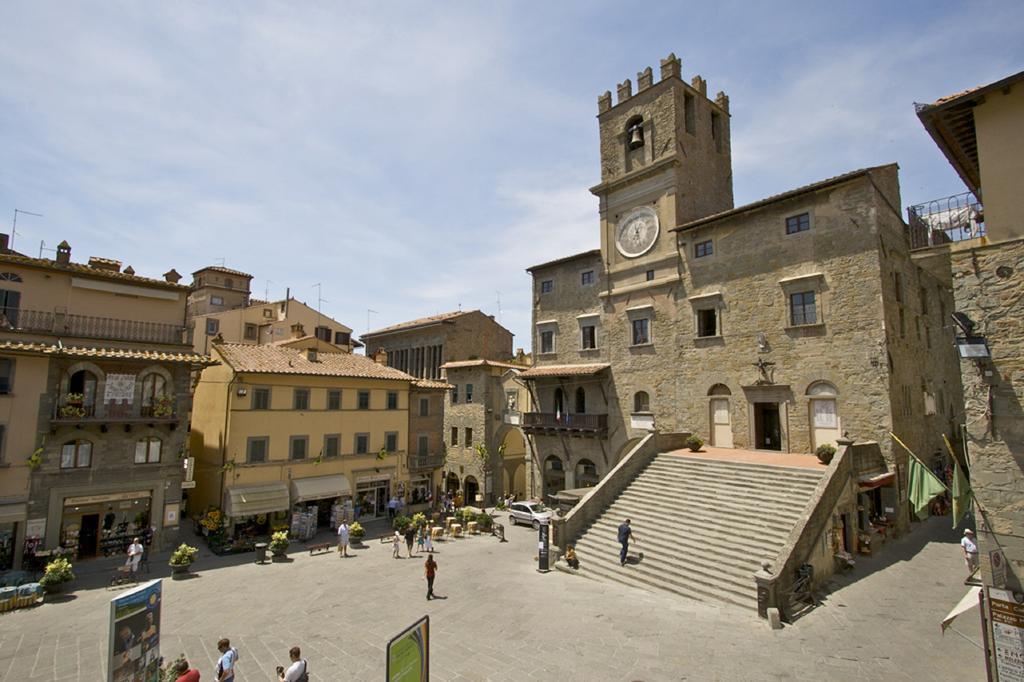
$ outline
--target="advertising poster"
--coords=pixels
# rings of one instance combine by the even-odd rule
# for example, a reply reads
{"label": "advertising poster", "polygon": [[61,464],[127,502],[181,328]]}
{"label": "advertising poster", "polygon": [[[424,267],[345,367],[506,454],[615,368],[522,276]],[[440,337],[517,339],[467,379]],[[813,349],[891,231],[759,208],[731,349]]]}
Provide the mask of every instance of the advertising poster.
{"label": "advertising poster", "polygon": [[1024,602],[1024,597],[1006,590],[990,588],[988,600],[990,611],[996,666],[999,682],[1024,682]]}
{"label": "advertising poster", "polygon": [[160,682],[160,660],[159,647],[162,592],[162,581],[158,579],[128,591],[111,600],[108,654],[108,682]]}
{"label": "advertising poster", "polygon": [[389,641],[387,647],[387,656],[386,679],[390,682],[426,682],[429,678],[429,616],[424,616],[410,627]]}

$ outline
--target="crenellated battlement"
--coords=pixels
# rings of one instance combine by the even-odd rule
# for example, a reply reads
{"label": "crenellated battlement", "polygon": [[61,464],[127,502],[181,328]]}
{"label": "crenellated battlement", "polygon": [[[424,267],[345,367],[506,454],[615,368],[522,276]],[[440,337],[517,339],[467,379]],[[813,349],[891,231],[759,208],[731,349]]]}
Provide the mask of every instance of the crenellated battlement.
{"label": "crenellated battlement", "polygon": [[[598,96],[598,113],[603,114],[611,109],[628,101],[634,96],[631,80],[627,78],[616,86],[617,99],[613,106],[611,91],[606,91]],[[682,67],[681,60],[671,53],[665,58],[660,61],[660,83],[673,78],[682,79]],[[636,74],[637,90],[637,96],[654,85],[652,67],[648,67]],[[706,99],[708,90],[707,83],[699,74],[691,78],[690,87]],[[727,113],[729,98],[721,90],[712,101]]]}

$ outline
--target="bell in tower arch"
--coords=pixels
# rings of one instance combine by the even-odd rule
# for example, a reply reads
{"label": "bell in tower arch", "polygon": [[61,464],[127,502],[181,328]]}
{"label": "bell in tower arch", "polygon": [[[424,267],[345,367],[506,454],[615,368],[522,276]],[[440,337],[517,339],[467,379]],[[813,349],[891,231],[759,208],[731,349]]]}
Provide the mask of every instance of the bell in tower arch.
{"label": "bell in tower arch", "polygon": [[627,128],[628,138],[629,136],[628,146],[630,150],[638,149],[644,145],[644,138],[643,123],[642,119],[638,119],[631,122]]}

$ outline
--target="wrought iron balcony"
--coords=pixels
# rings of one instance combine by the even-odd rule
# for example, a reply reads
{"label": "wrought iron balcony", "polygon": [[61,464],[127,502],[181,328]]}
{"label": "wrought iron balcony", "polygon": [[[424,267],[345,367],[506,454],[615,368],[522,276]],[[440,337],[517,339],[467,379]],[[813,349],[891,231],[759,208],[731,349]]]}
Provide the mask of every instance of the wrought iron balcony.
{"label": "wrought iron balcony", "polygon": [[0,331],[40,332],[59,336],[171,344],[182,344],[184,327],[178,325],[134,320],[100,317],[5,307],[0,310]]}
{"label": "wrought iron balcony", "polygon": [[99,403],[70,402],[62,399],[55,405],[51,419],[52,424],[118,423],[175,423],[179,420],[173,406],[169,409],[165,406],[140,406],[115,402]]}
{"label": "wrought iron balcony", "polygon": [[522,428],[526,433],[543,434],[553,434],[564,433],[569,435],[592,436],[604,437],[607,433],[607,414],[578,414],[527,412],[522,414]]}
{"label": "wrought iron balcony", "polygon": [[908,207],[908,234],[911,248],[915,249],[967,240],[986,235],[982,204],[976,200],[971,192],[959,194]]}
{"label": "wrought iron balcony", "polygon": [[410,471],[440,468],[444,462],[444,456],[441,454],[433,454],[421,455],[409,454],[407,462]]}

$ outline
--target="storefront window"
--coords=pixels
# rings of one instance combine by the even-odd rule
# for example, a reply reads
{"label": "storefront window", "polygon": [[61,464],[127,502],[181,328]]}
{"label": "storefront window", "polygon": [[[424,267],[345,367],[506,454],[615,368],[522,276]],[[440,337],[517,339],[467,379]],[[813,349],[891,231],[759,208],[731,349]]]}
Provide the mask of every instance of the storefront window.
{"label": "storefront window", "polygon": [[426,503],[432,487],[431,477],[425,477],[413,478],[410,483],[410,504],[419,504]]}
{"label": "storefront window", "polygon": [[357,482],[357,487],[355,503],[356,518],[375,518],[387,515],[387,504],[390,498],[390,479],[380,479]]}
{"label": "storefront window", "polygon": [[9,570],[13,567],[14,544],[16,524],[13,523],[0,524],[0,571]]}
{"label": "storefront window", "polygon": [[150,522],[150,498],[145,491],[135,493],[119,494],[104,496],[90,496],[66,499],[61,522],[61,546],[74,553],[77,559],[114,555],[124,553],[133,538],[138,536],[145,546],[152,541],[152,530]]}

